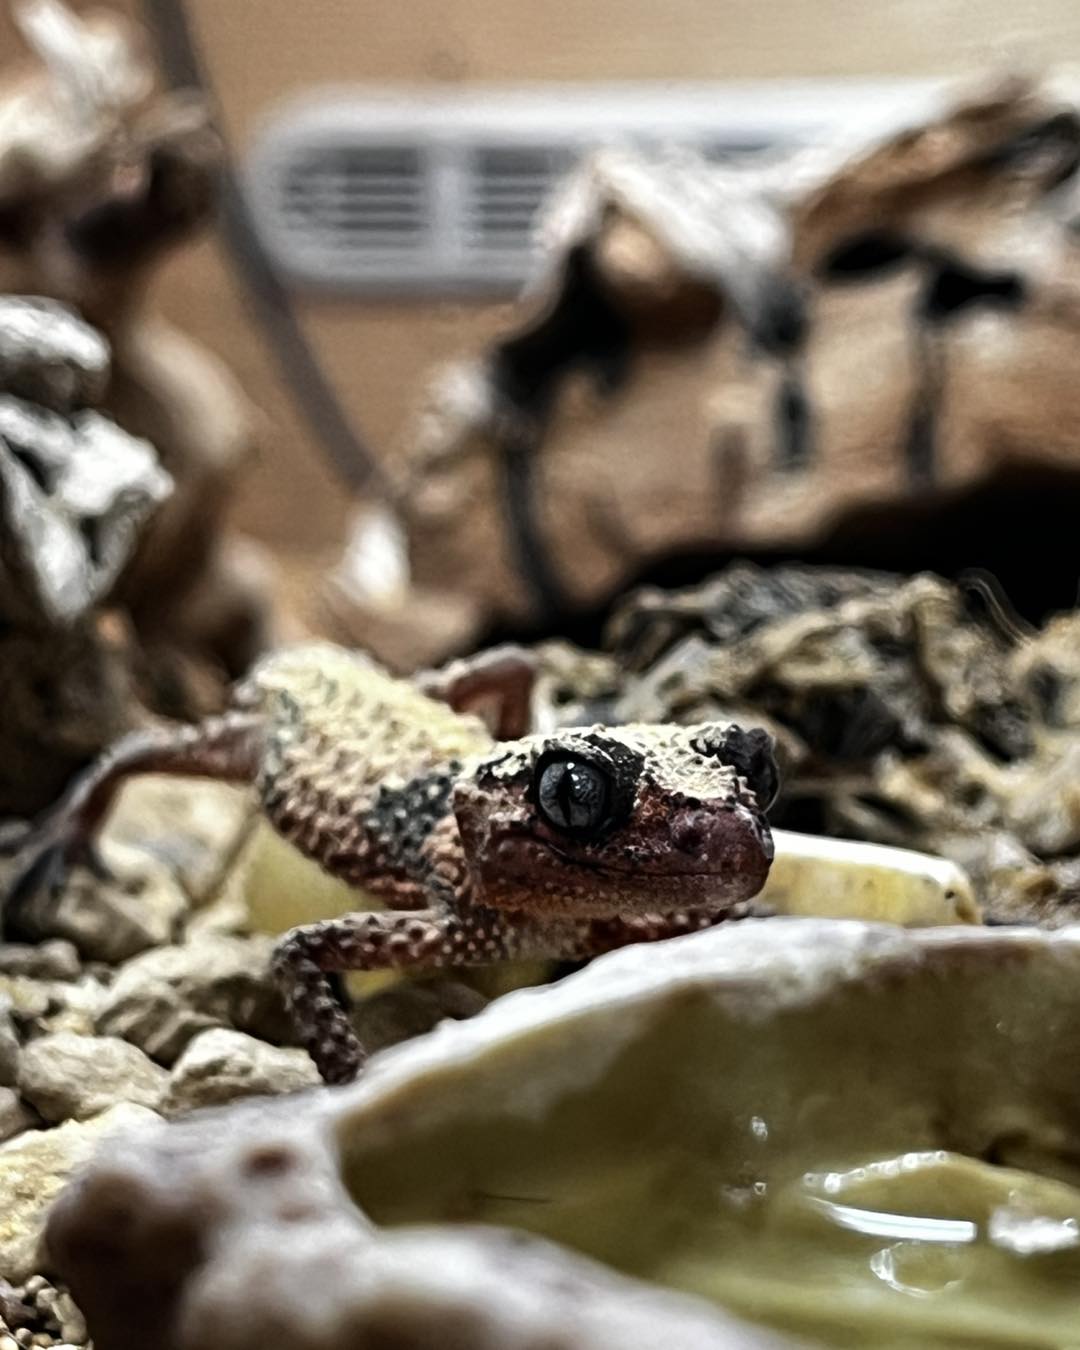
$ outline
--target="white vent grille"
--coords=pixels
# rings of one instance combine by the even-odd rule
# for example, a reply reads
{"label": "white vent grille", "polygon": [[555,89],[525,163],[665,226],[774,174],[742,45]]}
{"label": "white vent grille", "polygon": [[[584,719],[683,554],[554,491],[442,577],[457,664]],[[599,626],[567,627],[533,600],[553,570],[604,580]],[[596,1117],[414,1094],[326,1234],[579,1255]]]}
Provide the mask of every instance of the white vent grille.
{"label": "white vent grille", "polygon": [[366,293],[507,291],[517,289],[531,272],[535,216],[556,184],[583,154],[606,144],[688,145],[715,159],[799,142],[848,125],[862,134],[919,116],[940,86],[928,82],[896,81],[633,88],[596,86],[441,96],[351,90],[328,92],[302,106],[280,112],[256,143],[249,165],[249,193],[260,231],[281,271],[293,280]]}
{"label": "white vent grille", "polygon": [[521,145],[502,147],[480,147],[474,151],[468,182],[465,218],[465,246],[469,256],[482,260],[489,257],[512,258],[521,266],[528,263],[536,216],[558,180],[573,167],[574,153],[545,146]]}
{"label": "white vent grille", "polygon": [[283,168],[280,183],[280,229],[292,248],[330,260],[345,272],[370,260],[388,264],[404,264],[413,259],[421,265],[429,249],[432,220],[428,176],[422,152],[415,146],[340,145],[313,148],[311,153],[293,156]]}

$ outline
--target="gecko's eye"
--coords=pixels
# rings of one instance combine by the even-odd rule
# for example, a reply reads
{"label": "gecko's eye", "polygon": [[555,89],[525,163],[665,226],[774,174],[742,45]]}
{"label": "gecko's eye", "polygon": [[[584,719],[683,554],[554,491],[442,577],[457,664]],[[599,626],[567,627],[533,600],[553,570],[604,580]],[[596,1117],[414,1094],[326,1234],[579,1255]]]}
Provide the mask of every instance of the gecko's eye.
{"label": "gecko's eye", "polygon": [[610,778],[603,770],[583,759],[567,757],[549,760],[541,765],[536,790],[536,799],[540,812],[550,825],[560,830],[577,834],[591,834],[608,823],[611,813],[612,786]]}

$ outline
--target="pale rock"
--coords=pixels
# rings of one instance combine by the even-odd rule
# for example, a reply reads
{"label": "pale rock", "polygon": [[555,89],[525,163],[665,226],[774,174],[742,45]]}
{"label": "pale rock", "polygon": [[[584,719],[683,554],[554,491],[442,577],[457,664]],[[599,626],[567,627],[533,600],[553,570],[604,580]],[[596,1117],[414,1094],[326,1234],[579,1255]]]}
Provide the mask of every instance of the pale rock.
{"label": "pale rock", "polygon": [[230,1027],[273,1042],[288,1041],[292,1035],[292,1024],[268,966],[275,942],[270,937],[202,934],[186,943],[167,946],[143,954],[124,965],[110,991],[98,1020],[98,1032],[128,1039],[156,1061],[171,1066],[194,1036],[213,1027]]}
{"label": "pale rock", "polygon": [[166,1115],[176,1115],[205,1106],[218,1105],[243,1097],[287,1094],[320,1084],[320,1075],[306,1051],[272,1046],[240,1032],[218,1028],[203,1033],[192,1041],[174,1066],[163,1110]]}
{"label": "pale rock", "polygon": [[41,1037],[25,1046],[20,1057],[18,1086],[22,1095],[47,1121],[86,1120],[122,1101],[156,1109],[168,1084],[168,1074],[136,1047],[115,1037],[94,1037],[62,1032]]}
{"label": "pale rock", "polygon": [[129,982],[126,987],[114,991],[98,1020],[97,1031],[119,1037],[139,1048],[154,1061],[167,1066],[174,1064],[188,1043],[197,1035],[222,1024],[216,1017],[191,1008],[174,985],[155,979],[147,979],[145,983]]}
{"label": "pale rock", "polygon": [[0,1146],[0,1278],[17,1283],[30,1277],[39,1266],[39,1245],[49,1208],[73,1171],[87,1163],[101,1139],[112,1131],[158,1121],[158,1115],[145,1107],[123,1103],[87,1122],[70,1122],[51,1130],[29,1131]]}

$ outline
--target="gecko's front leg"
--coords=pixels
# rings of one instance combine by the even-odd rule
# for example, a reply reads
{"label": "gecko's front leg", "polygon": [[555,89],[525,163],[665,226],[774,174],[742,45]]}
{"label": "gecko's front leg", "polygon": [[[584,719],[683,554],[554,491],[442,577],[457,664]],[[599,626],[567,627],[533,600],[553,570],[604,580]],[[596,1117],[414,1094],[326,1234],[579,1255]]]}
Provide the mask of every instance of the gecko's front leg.
{"label": "gecko's front leg", "polygon": [[306,1048],[327,1083],[351,1082],[365,1062],[366,1054],[327,977],[331,972],[430,969],[491,964],[510,957],[512,936],[503,918],[487,910],[469,910],[465,915],[429,910],[358,913],[295,928],[283,937],[274,952],[274,971],[293,1016],[301,1044]]}
{"label": "gecko's front leg", "polygon": [[762,912],[751,901],[738,903],[718,913],[690,912],[593,920],[545,921],[524,914],[511,915],[471,907],[459,913],[432,910],[358,913],[295,928],[280,941],[274,954],[274,970],[295,1022],[299,1038],[328,1083],[345,1083],[356,1077],[367,1056],[327,977],[329,973],[393,969],[416,970],[485,965],[508,959],[576,960],[595,956],[622,946],[688,934],[719,923]]}

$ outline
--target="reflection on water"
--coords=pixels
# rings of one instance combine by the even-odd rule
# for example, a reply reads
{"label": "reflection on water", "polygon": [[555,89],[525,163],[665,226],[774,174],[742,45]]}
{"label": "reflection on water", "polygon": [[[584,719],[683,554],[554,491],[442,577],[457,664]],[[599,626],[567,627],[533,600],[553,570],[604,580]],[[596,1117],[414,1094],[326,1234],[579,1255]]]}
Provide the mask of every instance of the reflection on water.
{"label": "reflection on water", "polygon": [[742,1314],[795,1333],[813,1344],[886,1350],[1079,1350],[1080,1188],[1048,1176],[941,1150],[914,1151],[832,1170],[800,1171],[786,1179],[774,1175],[759,1155],[761,1132],[752,1126],[743,1184],[717,1186],[712,1223],[705,1222],[691,1194],[683,1195],[685,1227],[675,1217],[678,1198],[670,1184],[653,1192],[650,1220],[665,1239],[652,1260],[635,1263],[634,1271],[686,1290],[711,1297]]}
{"label": "reflection on water", "polygon": [[[1080,1281],[1080,1189],[1050,1178],[942,1151],[909,1152],[842,1170],[807,1172],[772,1195],[767,1216],[747,1240],[739,1262],[744,1273],[753,1265],[756,1281],[751,1306],[727,1272],[720,1272],[713,1290],[742,1310],[804,1333],[814,1328],[824,1344],[855,1345],[872,1324],[878,1346],[994,1346],[1075,1348],[1076,1289]],[[833,1295],[824,1301],[816,1292],[826,1282]]]}
{"label": "reflection on water", "polygon": [[994,1211],[990,1218],[987,1231],[990,1241],[997,1246],[1023,1256],[1066,1250],[1080,1245],[1080,1225],[1075,1217],[1057,1219],[1038,1213],[1033,1213],[1019,1205],[1006,1205]]}
{"label": "reflection on water", "polygon": [[[981,1238],[1004,1251],[1026,1256],[1067,1250],[1080,1244],[1080,1220],[1074,1215],[1051,1215],[1032,1207],[1024,1186],[1008,1190],[1006,1202],[988,1209],[980,1223],[971,1218],[889,1211],[837,1203],[813,1192],[834,1196],[854,1190],[886,1186],[894,1188],[898,1178],[923,1173],[949,1173],[949,1153],[939,1152],[905,1154],[842,1172],[806,1173],[803,1177],[810,1205],[838,1227],[874,1238],[894,1238],[906,1243],[944,1243],[961,1246]],[[949,1191],[942,1191],[937,1197],[942,1207],[949,1206]],[[973,1194],[970,1199],[978,1203],[986,1198]],[[1060,1202],[1060,1192],[1054,1187],[1053,1197]]]}
{"label": "reflection on water", "polygon": [[[923,1298],[958,1287],[969,1272],[960,1249],[979,1240],[1020,1257],[1030,1257],[1072,1249],[1080,1245],[1080,1224],[1075,1216],[1055,1216],[1037,1211],[1015,1195],[1010,1201],[991,1210],[984,1224],[971,1219],[893,1212],[855,1207],[811,1195],[808,1203],[828,1221],[841,1229],[871,1237],[896,1240],[872,1253],[868,1266],[874,1275],[895,1292]],[[906,1155],[901,1159],[854,1170],[850,1175],[864,1180],[875,1175],[898,1177],[928,1161],[940,1165],[948,1155],[936,1159],[929,1155]],[[811,1175],[804,1179],[834,1192],[843,1188],[844,1174],[832,1173],[821,1179]]]}
{"label": "reflection on water", "polygon": [[974,1241],[978,1234],[977,1224],[968,1220],[943,1219],[926,1216],[885,1213],[859,1209],[813,1198],[812,1203],[818,1206],[834,1222],[843,1228],[877,1237],[888,1237],[932,1243],[962,1244]]}

